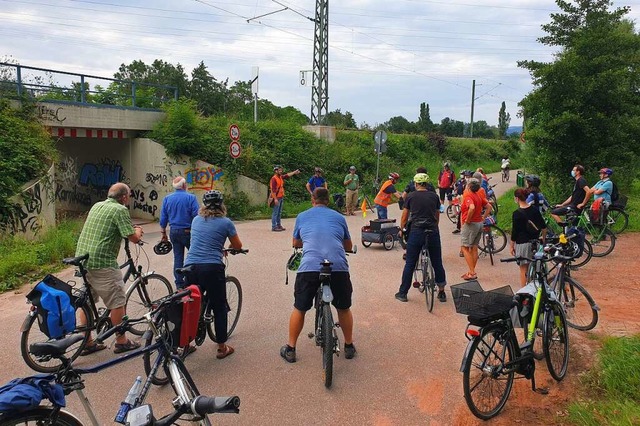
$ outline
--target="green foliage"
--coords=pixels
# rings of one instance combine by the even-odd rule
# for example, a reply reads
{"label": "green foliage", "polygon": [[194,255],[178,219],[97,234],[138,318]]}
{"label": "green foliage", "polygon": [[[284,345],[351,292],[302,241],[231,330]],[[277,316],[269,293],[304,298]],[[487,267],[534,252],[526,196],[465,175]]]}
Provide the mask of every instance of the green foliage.
{"label": "green foliage", "polygon": [[[518,205],[514,201],[514,193],[516,188],[512,188],[507,191],[502,196],[498,198],[498,205],[499,207],[497,219],[497,223],[499,227],[509,234],[511,233],[512,225],[512,215],[514,211],[518,209]],[[512,178],[515,178],[515,173],[512,172]]]}
{"label": "green foliage", "polygon": [[0,259],[0,292],[15,288],[39,278],[48,273],[60,270],[62,266],[61,261],[64,257],[73,256],[75,248],[82,225],[82,221],[72,221],[66,220],[59,223],[57,227],[46,232],[35,241],[29,241],[20,237],[5,237],[0,240],[0,251],[3,255]]}
{"label": "green foliage", "polygon": [[511,118],[509,113],[506,112],[506,104],[503,100],[498,116],[498,134],[500,139],[505,139],[508,127],[509,127]]}
{"label": "green foliage", "polygon": [[56,156],[55,147],[50,136],[39,122],[35,119],[35,110],[32,104],[24,102],[20,108],[13,108],[7,100],[0,99],[0,150],[1,154],[0,159],[0,224],[6,216],[10,204],[9,199],[20,191],[22,185],[37,177],[41,177],[46,171]]}
{"label": "green foliage", "polygon": [[584,0],[575,4],[557,0],[561,12],[551,15],[551,22],[543,26],[548,35],[538,40],[545,44],[562,47],[552,63],[523,61],[518,64],[531,72],[535,89],[521,102],[527,126],[527,144],[531,148],[533,166],[548,178],[550,184],[560,184],[575,163],[586,167],[588,181],[596,181],[595,171],[604,166],[612,168],[618,173],[630,177],[620,184],[624,189],[638,176],[640,153],[640,105],[637,94],[640,87],[640,38],[631,22],[622,19],[629,9],[625,8],[607,11],[612,2],[604,0]]}
{"label": "green foliage", "polygon": [[347,111],[343,114],[340,109],[336,110],[328,113],[323,119],[323,124],[335,127],[341,129],[356,129],[357,125],[355,121],[351,112]]}
{"label": "green foliage", "polygon": [[[227,209],[227,216],[233,220],[245,218],[245,217],[249,216],[251,209],[248,196],[244,192],[240,191],[235,191],[233,195],[225,195],[224,203]],[[265,198],[266,200],[266,193]]]}
{"label": "green foliage", "polygon": [[632,425],[640,423],[640,406],[638,402],[640,398],[640,334],[629,337],[609,337],[605,339],[603,347],[600,352],[597,366],[590,373],[588,379],[588,392],[595,397],[590,400],[574,402],[569,408],[570,420],[582,425],[600,425],[604,424],[617,425]]}
{"label": "green foliage", "polygon": [[429,105],[424,102],[420,103],[420,111],[418,120],[417,125],[418,130],[423,133],[432,132],[434,125],[430,117],[430,110]]}

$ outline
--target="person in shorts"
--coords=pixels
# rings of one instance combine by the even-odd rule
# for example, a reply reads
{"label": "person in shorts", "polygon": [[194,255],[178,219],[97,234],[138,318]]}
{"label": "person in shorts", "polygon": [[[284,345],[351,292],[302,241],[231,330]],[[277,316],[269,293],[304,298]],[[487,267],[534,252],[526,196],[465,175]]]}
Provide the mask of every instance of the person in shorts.
{"label": "person in shorts", "polygon": [[462,223],[461,232],[461,243],[463,255],[469,269],[462,277],[464,280],[474,280],[478,278],[475,269],[478,259],[478,246],[481,236],[484,221],[492,210],[490,203],[485,198],[478,194],[480,187],[480,182],[475,178],[471,178],[464,193],[461,208],[461,219]]}
{"label": "person in shorts", "polygon": [[[92,207],[85,222],[78,241],[75,256],[82,256],[89,253],[89,258],[85,262],[84,266],[87,270],[86,278],[91,287],[92,294],[96,302],[101,298],[110,312],[110,318],[113,325],[120,324],[125,314],[125,295],[123,278],[117,260],[122,240],[126,238],[133,243],[137,243],[142,239],[143,233],[142,227],[133,227],[127,206],[130,198],[130,189],[125,183],[116,183],[109,188],[107,200],[97,203]],[[116,334],[114,353],[121,353],[139,348],[140,344],[130,340],[123,334]],[[105,345],[97,343],[90,338],[81,355],[87,355],[105,349]],[[87,320],[84,314],[80,309],[79,318],[79,324],[86,324]]]}
{"label": "person in shorts", "polygon": [[571,196],[562,203],[554,207],[551,211],[551,215],[556,222],[561,222],[562,218],[560,217],[572,212],[580,214],[588,201],[590,193],[590,189],[585,178],[583,176],[585,170],[583,166],[577,164],[572,168],[571,175],[575,181]]}
{"label": "person in shorts", "polygon": [[[517,188],[514,193],[514,198],[518,208],[513,212],[512,219],[512,226],[510,248],[511,256],[520,257],[533,258],[533,245],[532,241],[537,241],[542,234],[543,240],[546,235],[546,225],[538,207],[531,205],[526,201],[530,191],[523,188]],[[523,288],[527,283],[527,273],[529,262],[528,260],[519,260],[520,283]]]}
{"label": "person in shorts", "polygon": [[312,308],[314,298],[321,283],[320,276],[321,262],[326,259],[332,262],[331,289],[334,297],[332,303],[337,310],[339,323],[344,335],[344,352],[346,360],[355,357],[356,350],[353,344],[353,317],[350,309],[352,302],[352,285],[349,273],[349,267],[346,257],[346,251],[351,251],[353,247],[345,218],[339,213],[329,207],[329,191],[324,188],[316,188],[312,195],[313,207],[299,214],[296,220],[293,233],[293,247],[303,248],[303,256],[297,272],[294,291],[294,308],[290,316],[288,343],[281,348],[280,355],[288,362],[292,363],[296,361],[296,343],[304,325],[305,313]]}
{"label": "person in shorts", "polygon": [[438,179],[438,184],[440,200],[441,204],[444,204],[445,197],[448,201],[449,205],[451,204],[453,192],[456,180],[455,172],[451,168],[449,162],[445,162],[443,166],[443,170],[440,171]]}

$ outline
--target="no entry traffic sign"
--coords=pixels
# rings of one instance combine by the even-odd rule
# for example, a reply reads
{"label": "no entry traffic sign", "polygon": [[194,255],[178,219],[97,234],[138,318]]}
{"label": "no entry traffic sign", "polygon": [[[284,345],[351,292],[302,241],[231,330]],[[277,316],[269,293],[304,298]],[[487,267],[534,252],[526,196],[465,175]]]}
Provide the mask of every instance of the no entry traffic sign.
{"label": "no entry traffic sign", "polygon": [[236,124],[232,124],[229,128],[229,132],[230,138],[234,141],[238,141],[240,137],[240,133],[239,128]]}

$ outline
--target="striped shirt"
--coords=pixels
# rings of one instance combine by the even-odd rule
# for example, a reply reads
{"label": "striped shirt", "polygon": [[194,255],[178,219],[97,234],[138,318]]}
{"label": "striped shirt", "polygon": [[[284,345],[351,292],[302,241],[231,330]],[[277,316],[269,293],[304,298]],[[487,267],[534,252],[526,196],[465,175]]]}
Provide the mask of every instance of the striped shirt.
{"label": "striped shirt", "polygon": [[135,232],[131,220],[128,209],[114,199],[108,198],[106,200],[95,204],[91,209],[88,215],[79,238],[75,255],[79,257],[89,252],[89,258],[84,266],[88,269],[118,268],[117,259],[122,240]]}

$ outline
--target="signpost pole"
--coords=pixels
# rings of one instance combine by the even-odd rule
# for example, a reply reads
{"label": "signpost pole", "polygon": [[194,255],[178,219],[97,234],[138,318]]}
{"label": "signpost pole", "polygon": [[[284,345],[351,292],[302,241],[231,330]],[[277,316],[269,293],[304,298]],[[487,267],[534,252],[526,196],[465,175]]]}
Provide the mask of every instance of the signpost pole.
{"label": "signpost pole", "polygon": [[377,159],[376,174],[376,178],[374,182],[374,192],[375,190],[374,197],[377,195],[379,184],[379,169],[380,159],[381,153],[379,148],[377,151]]}

